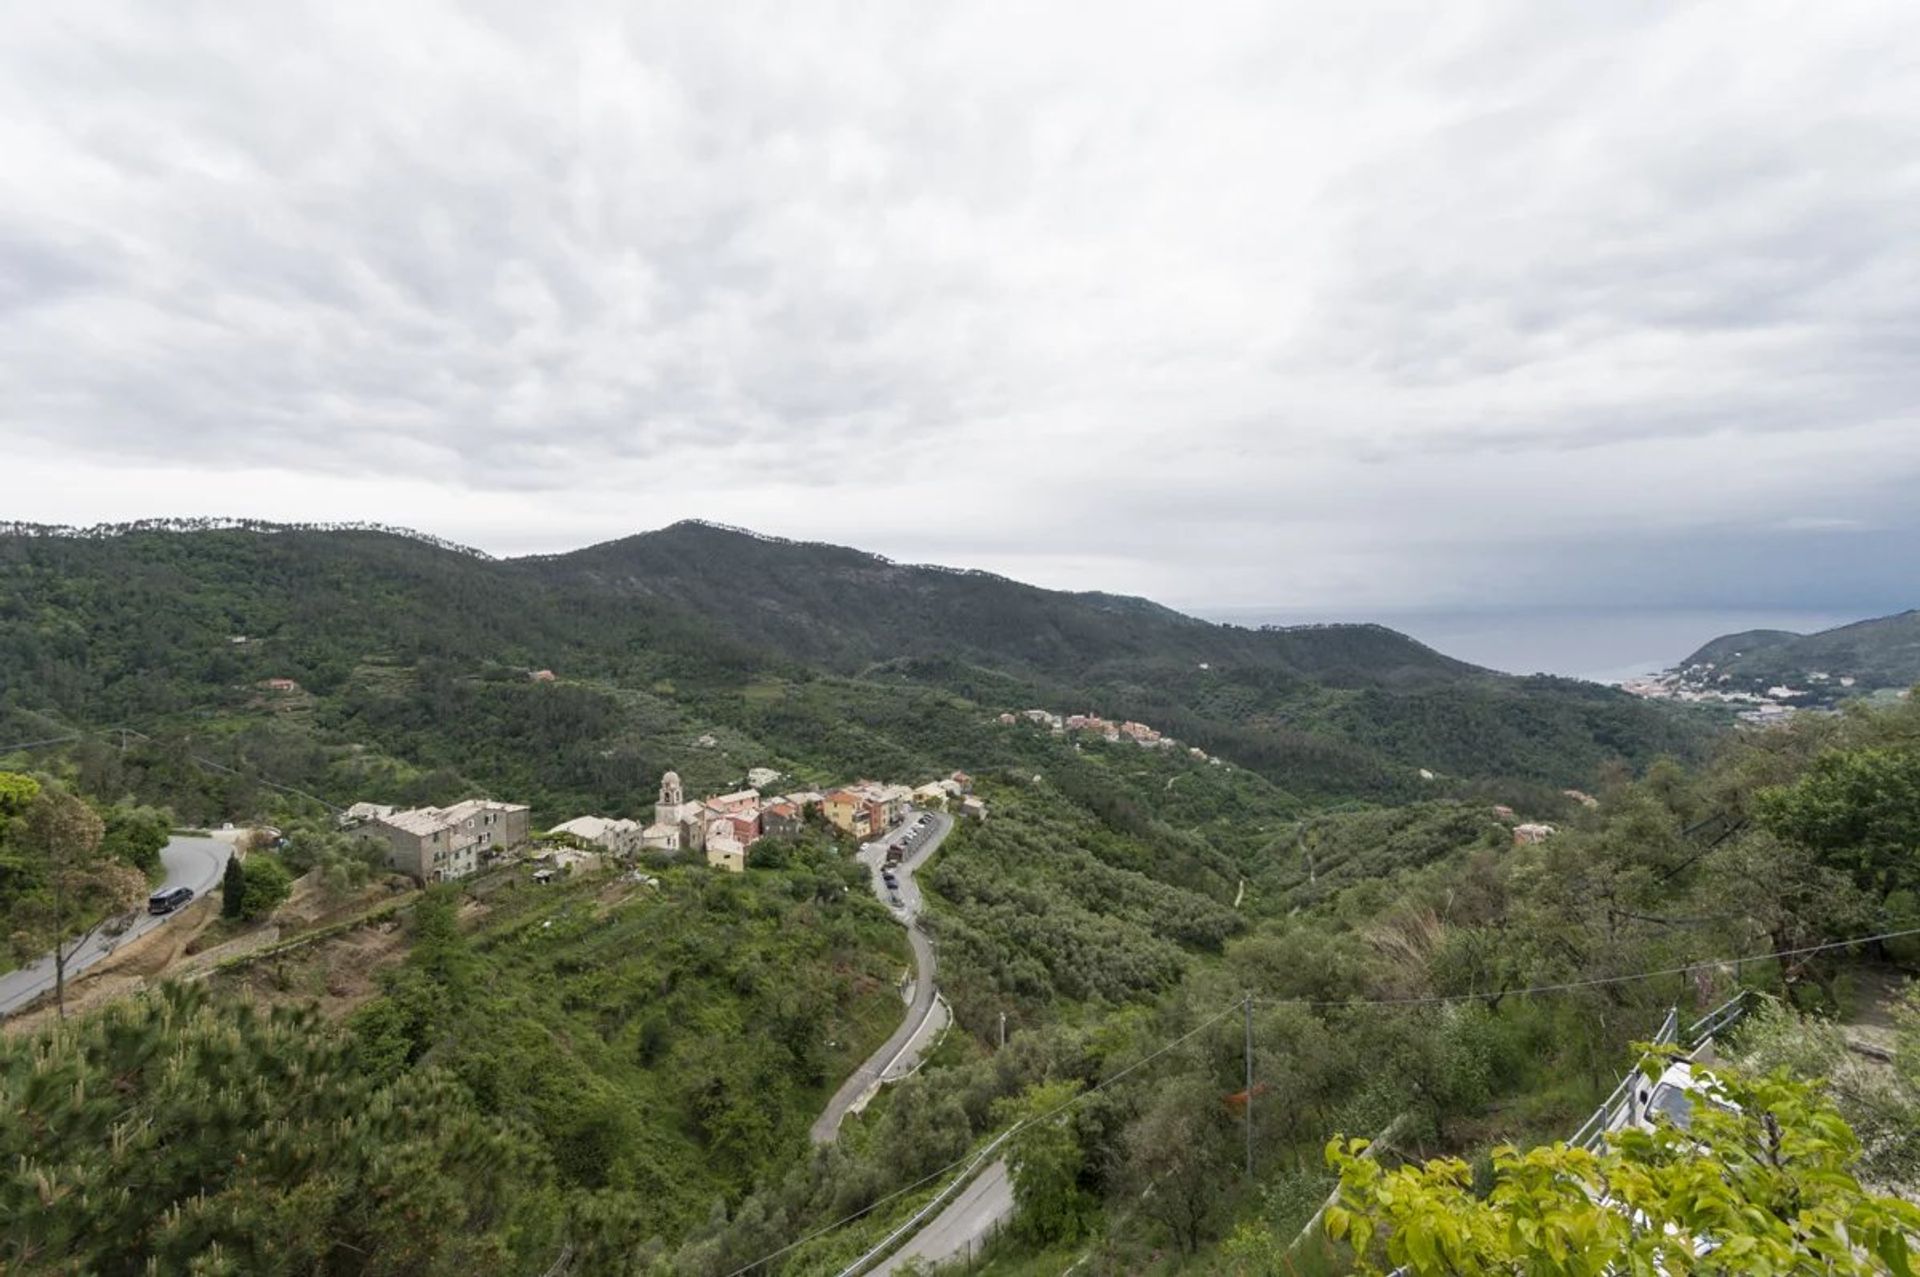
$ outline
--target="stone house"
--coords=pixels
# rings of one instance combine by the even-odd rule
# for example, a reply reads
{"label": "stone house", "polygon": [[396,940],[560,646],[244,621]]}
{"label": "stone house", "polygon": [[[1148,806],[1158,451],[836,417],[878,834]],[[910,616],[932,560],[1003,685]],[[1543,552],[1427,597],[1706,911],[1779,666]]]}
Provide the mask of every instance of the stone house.
{"label": "stone house", "polygon": [[788,838],[797,837],[802,831],[803,818],[800,809],[792,803],[783,799],[770,804],[760,811],[761,837]]}
{"label": "stone house", "polygon": [[641,845],[643,850],[677,853],[683,849],[683,831],[677,823],[672,824],[657,822],[647,826],[642,832]]}
{"label": "stone house", "polygon": [[427,883],[459,879],[473,874],[488,858],[526,844],[529,836],[529,809],[526,805],[471,798],[447,808],[424,807],[375,817],[359,827],[360,834],[385,844],[387,866]]}

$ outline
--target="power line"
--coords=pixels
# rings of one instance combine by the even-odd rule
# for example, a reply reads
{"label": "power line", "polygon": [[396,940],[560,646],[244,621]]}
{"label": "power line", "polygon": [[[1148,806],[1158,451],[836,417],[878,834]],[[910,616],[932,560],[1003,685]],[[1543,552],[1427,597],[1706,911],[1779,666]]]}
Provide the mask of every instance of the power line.
{"label": "power line", "polygon": [[1725,818],[1732,822],[1701,849],[1674,866],[1666,870],[1656,879],[1656,883],[1664,883],[1709,854],[1746,828],[1748,822],[1745,817],[1734,820],[1725,813],[1717,814],[1682,832],[1682,837],[1687,837],[1710,824],[1716,819]]}
{"label": "power line", "polygon": [[1689,917],[1666,917],[1644,914],[1609,906],[1607,910],[1610,917],[1667,926],[1696,926],[1737,920],[1751,915],[1740,911]]}
{"label": "power line", "polygon": [[[196,763],[284,793],[298,796],[319,804],[337,815],[343,808],[304,790],[272,781],[258,775],[251,776],[207,757],[188,751],[183,756]],[[69,735],[0,746],[0,755],[31,748],[78,741],[90,736],[102,737],[114,732],[135,736],[148,743],[158,743],[149,735],[137,729],[121,725],[112,725],[95,729],[82,729]]]}
{"label": "power line", "polygon": [[[202,765],[278,791],[302,797],[319,804],[337,815],[343,809],[315,795],[292,786],[283,785],[260,776],[249,776],[233,768],[189,751],[185,757]],[[104,730],[122,730],[151,743],[155,743],[151,737],[137,730],[124,728],[119,729],[109,728]]]}
{"label": "power line", "polygon": [[0,755],[55,744],[71,742],[81,739],[87,733],[81,732],[64,736],[48,738],[5,745],[0,745]]}
{"label": "power line", "polygon": [[1675,967],[1558,983],[1476,993],[1385,999],[1316,1000],[1306,999],[1262,999],[1259,1004],[1265,1006],[1301,1006],[1324,1009],[1436,1005],[1480,1001],[1490,997],[1524,996],[1561,992],[1682,975],[1707,967],[1726,965],[1737,966],[1757,962],[1804,956],[1826,951],[1920,934],[1920,926],[1904,929],[1766,953],[1736,957],[1706,958]]}
{"label": "power line", "polygon": [[[999,1137],[1002,1142],[1029,1126],[1051,1120],[1085,1099],[1178,1047],[1226,1017],[1242,1010],[1246,999],[1236,999],[1231,1005],[1149,1054],[1048,1110],[1021,1120]],[[866,1206],[818,1229],[729,1273],[726,1277],[739,1277],[805,1244],[858,1219],[884,1204],[955,1170],[974,1159],[975,1155],[970,1153],[878,1199]]]}

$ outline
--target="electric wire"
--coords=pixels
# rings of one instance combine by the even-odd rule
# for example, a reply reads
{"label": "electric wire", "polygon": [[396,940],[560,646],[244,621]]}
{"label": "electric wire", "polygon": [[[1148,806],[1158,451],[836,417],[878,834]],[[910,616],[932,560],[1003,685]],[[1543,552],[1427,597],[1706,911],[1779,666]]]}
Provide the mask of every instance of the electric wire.
{"label": "electric wire", "polygon": [[[1051,1120],[1089,1097],[1182,1045],[1206,1029],[1243,1009],[1246,999],[1238,998],[1230,1005],[1159,1048],[1044,1112],[1027,1117],[1008,1129],[1000,1138],[1006,1140],[1027,1127]],[[782,1247],[730,1272],[726,1277],[739,1277],[805,1244],[858,1219],[884,1204],[955,1170],[977,1157],[976,1153],[970,1153],[840,1219],[819,1228]]]}
{"label": "electric wire", "polygon": [[1319,1009],[1335,1009],[1437,1005],[1480,1001],[1490,997],[1521,997],[1635,982],[1688,973],[1717,966],[1738,966],[1758,962],[1803,956],[1874,942],[1920,935],[1920,926],[1739,957],[1704,958],[1675,967],[1509,989],[1492,989],[1476,993],[1420,996],[1404,998],[1327,1000],[1301,999],[1255,999],[1256,1006],[1304,1006]]}

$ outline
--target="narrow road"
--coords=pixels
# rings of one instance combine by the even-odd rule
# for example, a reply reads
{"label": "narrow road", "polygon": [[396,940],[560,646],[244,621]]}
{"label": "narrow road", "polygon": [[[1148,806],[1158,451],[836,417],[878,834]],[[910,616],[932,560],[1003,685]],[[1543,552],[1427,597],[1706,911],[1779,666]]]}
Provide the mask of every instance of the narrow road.
{"label": "narrow road", "polygon": [[[158,890],[189,887],[198,899],[219,883],[232,847],[212,838],[173,837],[160,852],[166,878]],[[120,946],[168,922],[174,915],[148,915],[143,900],[132,915],[132,923],[119,936],[107,935],[104,928],[95,932],[68,958],[67,977],[69,981]],[[0,1018],[6,1017],[55,987],[54,957],[49,954],[29,965],[0,976]]]}
{"label": "narrow road", "polygon": [[931,1270],[944,1264],[972,1257],[1013,1212],[1014,1202],[1007,1162],[1002,1158],[989,1163],[965,1189],[910,1240],[871,1271],[872,1277],[886,1277],[915,1260]]}
{"label": "narrow road", "polygon": [[871,888],[906,929],[915,964],[913,996],[902,1024],[838,1089],[810,1130],[814,1144],[832,1143],[847,1113],[857,1107],[873,1092],[925,1027],[936,1001],[936,956],[932,945],[918,925],[923,899],[912,874],[939,847],[952,828],[952,818],[941,812],[928,812],[931,823],[919,845],[895,870],[900,885],[897,893],[888,891],[882,878],[886,848],[903,841],[920,813],[910,813],[906,822],[865,847],[858,858],[869,867]]}

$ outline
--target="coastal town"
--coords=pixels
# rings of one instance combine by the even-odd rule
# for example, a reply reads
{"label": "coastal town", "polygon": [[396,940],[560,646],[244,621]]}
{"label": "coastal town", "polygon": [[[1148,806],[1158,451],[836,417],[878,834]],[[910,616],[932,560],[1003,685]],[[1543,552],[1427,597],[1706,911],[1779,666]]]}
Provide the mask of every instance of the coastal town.
{"label": "coastal town", "polygon": [[746,789],[690,799],[677,772],[663,773],[651,823],[597,815],[576,816],[538,835],[531,830],[529,806],[475,797],[447,807],[400,808],[368,802],[356,803],[340,814],[340,827],[380,845],[386,866],[424,883],[459,880],[537,845],[549,871],[563,872],[646,855],[661,859],[694,858],[720,871],[744,872],[759,841],[796,839],[810,817],[853,839],[866,840],[898,826],[915,810],[946,810],[967,819],[984,820],[988,812],[984,800],[973,794],[973,779],[961,770],[916,786],[863,779],[832,789],[767,793],[784,775],[768,767],[748,771]]}
{"label": "coastal town", "polygon": [[1764,726],[1783,723],[1799,712],[1826,708],[1836,693],[1855,688],[1855,677],[1814,670],[1805,675],[1806,687],[1798,688],[1782,682],[1756,690],[1739,686],[1732,675],[1716,669],[1714,662],[1702,662],[1620,682],[1621,690],[1646,699],[1737,707],[1736,718],[1745,723]]}

